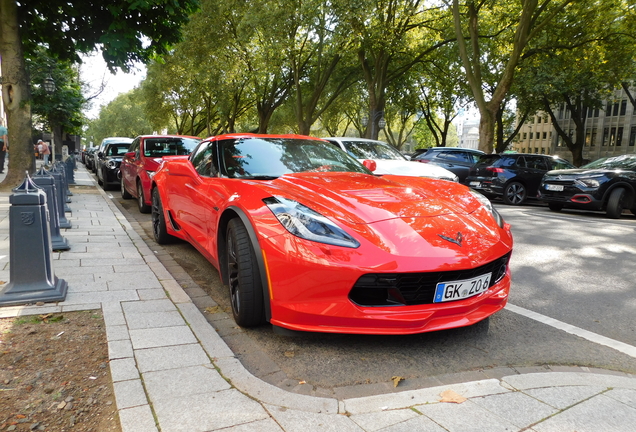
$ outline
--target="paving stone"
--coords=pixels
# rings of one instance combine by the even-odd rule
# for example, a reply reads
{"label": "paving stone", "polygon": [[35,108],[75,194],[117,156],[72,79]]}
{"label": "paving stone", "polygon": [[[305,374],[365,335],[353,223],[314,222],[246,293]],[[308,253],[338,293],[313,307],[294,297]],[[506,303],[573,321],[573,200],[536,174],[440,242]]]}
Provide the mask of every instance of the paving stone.
{"label": "paving stone", "polygon": [[145,405],[147,404],[147,399],[140,379],[133,380],[114,382],[113,385],[118,409],[122,409]]}
{"label": "paving stone", "polygon": [[107,325],[106,327],[107,341],[122,340],[129,340],[130,336],[128,331],[128,327],[125,325]]}
{"label": "paving stone", "polygon": [[153,371],[187,367],[190,366],[211,364],[209,359],[199,344],[190,344],[188,345],[183,345],[135,350],[135,357],[137,361],[138,369],[143,373]]}
{"label": "paving stone", "polygon": [[150,398],[153,403],[158,400],[186,397],[190,395],[211,393],[231,388],[230,384],[224,379],[220,375],[216,369],[211,365],[198,365],[189,367],[157,371],[147,372],[143,374],[143,379]]}
{"label": "paving stone", "polygon": [[418,411],[435,422],[443,428],[453,432],[457,431],[468,432],[506,432],[517,431],[519,428],[504,419],[493,414],[468,400],[462,404],[446,403],[433,403],[425,405],[420,405],[413,407]]}
{"label": "paving stone", "polygon": [[122,359],[114,359],[109,362],[112,380],[113,382],[140,379],[139,373],[134,358],[124,358]]}
{"label": "paving stone", "polygon": [[184,324],[184,320],[177,310],[173,311],[165,312],[134,313],[126,313],[126,321],[130,330],[149,328],[179,326]]}
{"label": "paving stone", "polygon": [[622,432],[633,431],[636,423],[636,409],[628,407],[622,403],[604,395],[598,395],[573,407],[532,427],[535,432],[561,432],[565,431],[588,432]]}
{"label": "paving stone", "polygon": [[170,299],[164,298],[166,299],[157,299],[145,301],[129,302],[125,302],[121,305],[123,309],[126,314],[131,314],[153,312],[161,312],[176,311],[177,309]]}
{"label": "paving stone", "polygon": [[[421,416],[414,411],[409,409],[403,409],[399,410],[383,411],[372,413],[354,415],[350,417],[353,421],[361,427],[367,432],[374,432],[386,427],[394,425],[419,416]],[[418,429],[410,429],[414,431]]]}
{"label": "paving stone", "polygon": [[141,289],[137,290],[140,300],[148,300],[163,299],[167,298],[165,291],[161,288],[156,288],[154,289]]}
{"label": "paving stone", "polygon": [[365,431],[346,415],[336,414],[314,413],[283,408],[273,405],[265,405],[269,413],[286,432],[292,432],[296,431],[301,432],[311,431],[320,432],[324,431],[327,432],[363,432]]}
{"label": "paving stone", "polygon": [[128,358],[133,356],[133,349],[130,340],[114,340],[112,341],[108,341],[108,345],[109,359],[113,360],[114,359],[124,358]]}
{"label": "paving stone", "polygon": [[157,432],[157,430],[152,412],[149,405],[143,405],[126,409],[119,409],[119,417],[123,432]]}
{"label": "paving stone", "polygon": [[525,428],[558,412],[558,410],[525,394],[518,392],[469,399],[472,402],[494,414],[508,421],[521,429]]}
{"label": "paving stone", "polygon": [[[258,403],[235,390],[227,390],[210,394],[191,395],[187,397],[156,401],[153,405],[163,432],[191,432],[216,430],[266,419],[270,416]],[[192,416],[191,412],[196,412],[197,416]]]}
{"label": "paving stone", "polygon": [[182,326],[155,328],[130,330],[129,334],[134,349],[140,349],[174,345],[191,344],[197,343],[197,340],[188,326],[183,325]]}
{"label": "paving stone", "polygon": [[601,386],[561,386],[557,387],[549,387],[525,390],[524,393],[558,409],[564,409],[587,399],[593,396],[597,395],[606,390],[606,388]]}

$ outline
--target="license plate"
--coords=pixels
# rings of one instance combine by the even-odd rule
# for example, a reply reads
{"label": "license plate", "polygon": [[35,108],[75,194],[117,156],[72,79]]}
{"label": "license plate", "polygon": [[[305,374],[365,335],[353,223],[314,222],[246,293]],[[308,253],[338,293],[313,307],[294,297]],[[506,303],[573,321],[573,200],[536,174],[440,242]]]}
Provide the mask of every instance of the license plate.
{"label": "license plate", "polygon": [[546,190],[559,192],[564,190],[564,186],[563,185],[547,184],[545,186]]}
{"label": "license plate", "polygon": [[479,187],[481,186],[480,182],[476,182],[474,181],[469,183],[469,186],[474,187]]}
{"label": "license plate", "polygon": [[435,303],[465,299],[479,294],[486,291],[488,288],[492,273],[488,273],[478,277],[464,280],[438,283],[436,289],[434,300]]}

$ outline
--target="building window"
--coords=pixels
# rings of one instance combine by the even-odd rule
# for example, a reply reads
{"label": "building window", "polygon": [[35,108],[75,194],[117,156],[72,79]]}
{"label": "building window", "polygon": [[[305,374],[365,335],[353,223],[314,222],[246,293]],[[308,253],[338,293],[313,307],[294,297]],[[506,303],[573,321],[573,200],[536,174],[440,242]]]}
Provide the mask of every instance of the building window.
{"label": "building window", "polygon": [[535,148],[534,151],[535,154],[538,154],[539,153],[539,149],[537,148]]}
{"label": "building window", "polygon": [[545,154],[545,148],[543,147],[541,147],[541,154]]}
{"label": "building window", "polygon": [[542,122],[542,118],[541,116],[537,116],[537,123],[541,123]]}
{"label": "building window", "polygon": [[621,101],[620,110],[620,115],[623,116],[626,114],[627,100],[623,100]]}
{"label": "building window", "polygon": [[613,105],[613,111],[612,115],[614,116],[618,116],[619,114],[619,103],[617,102],[616,101]]}
{"label": "building window", "polygon": [[547,139],[547,132],[543,132],[543,137],[542,137],[544,140]]}
{"label": "building window", "polygon": [[591,131],[589,129],[586,131],[585,142],[584,146],[590,146],[591,135]]}
{"label": "building window", "polygon": [[609,144],[610,146],[614,146],[616,143],[616,127],[612,127],[610,130],[610,140]]}
{"label": "building window", "polygon": [[607,127],[603,129],[602,146],[607,146],[609,137],[609,127],[608,129]]}
{"label": "building window", "polygon": [[525,131],[523,134],[523,140],[526,140],[527,138],[527,134]]}
{"label": "building window", "polygon": [[606,110],[605,108],[606,115],[605,113],[606,117],[612,116],[611,115],[612,104],[609,100],[606,105]]}
{"label": "building window", "polygon": [[530,132],[529,135],[529,139],[532,140],[533,138],[533,132]]}
{"label": "building window", "polygon": [[597,137],[597,128],[593,128],[592,130],[590,146],[595,146],[596,141]]}
{"label": "building window", "polygon": [[636,126],[632,126],[630,131],[629,142],[629,146],[634,146],[636,141]]}
{"label": "building window", "polygon": [[618,127],[616,137],[616,146],[620,146],[622,145],[623,131],[623,127]]}

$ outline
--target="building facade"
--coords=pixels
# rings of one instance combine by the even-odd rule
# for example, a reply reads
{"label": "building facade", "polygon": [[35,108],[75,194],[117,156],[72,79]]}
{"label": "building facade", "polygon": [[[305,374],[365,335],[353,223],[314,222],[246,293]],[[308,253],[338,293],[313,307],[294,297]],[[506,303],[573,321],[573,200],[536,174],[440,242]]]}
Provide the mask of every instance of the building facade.
{"label": "building facade", "polygon": [[[583,161],[593,161],[603,157],[632,153],[636,153],[636,111],[625,90],[621,88],[616,90],[608,100],[604,101],[602,109],[589,109],[585,121],[585,143],[583,149]],[[515,139],[513,147],[515,151],[533,153],[558,155],[568,160],[572,161],[572,154],[554,128],[551,119],[546,113],[538,112],[524,123]],[[571,136],[575,135],[575,125],[568,110],[562,105],[555,112],[558,121],[562,129]],[[631,88],[629,92],[635,93],[636,89]]]}

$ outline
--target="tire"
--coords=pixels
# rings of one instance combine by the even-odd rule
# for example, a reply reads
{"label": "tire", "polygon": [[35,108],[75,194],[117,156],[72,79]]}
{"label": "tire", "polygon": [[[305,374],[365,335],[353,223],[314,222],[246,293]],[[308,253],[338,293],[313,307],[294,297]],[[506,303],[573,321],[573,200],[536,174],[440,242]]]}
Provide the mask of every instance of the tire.
{"label": "tire", "polygon": [[150,213],[151,211],[151,206],[145,204],[145,200],[143,192],[143,188],[141,182],[137,180],[137,200],[139,211],[142,213]]}
{"label": "tire", "polygon": [[556,212],[560,212],[564,207],[564,205],[560,203],[549,202],[548,205],[549,209],[552,211]]}
{"label": "tire", "polygon": [[511,182],[504,187],[504,188],[502,197],[505,203],[511,205],[519,205],[523,204],[526,200],[527,196],[527,192],[526,188],[522,183],[518,182]]}
{"label": "tire", "polygon": [[100,172],[96,172],[97,180],[99,186],[103,186],[101,187],[105,190],[103,181],[102,180],[100,177]]}
{"label": "tire", "polygon": [[132,197],[132,195],[126,190],[123,178],[122,177],[120,187],[121,191],[121,195],[123,199],[131,199]]}
{"label": "tire", "polygon": [[170,243],[173,237],[169,234],[168,234],[166,225],[165,216],[160,196],[157,188],[154,188],[152,194],[152,199],[151,216],[153,235],[156,242],[161,245]]}
{"label": "tire", "polygon": [[627,194],[624,188],[615,188],[610,194],[607,204],[606,209],[606,213],[609,218],[615,219],[619,219],[625,207],[626,199]]}
{"label": "tire", "polygon": [[264,308],[262,284],[254,250],[250,241],[247,230],[239,218],[235,218],[228,223],[227,232],[227,254],[226,265],[231,304],[234,319],[239,326],[246,327],[256,326],[264,323]]}

